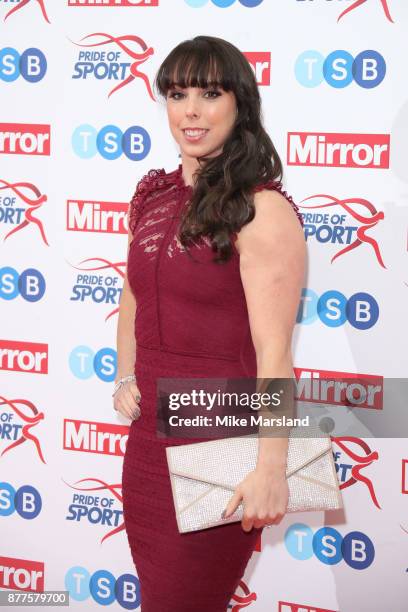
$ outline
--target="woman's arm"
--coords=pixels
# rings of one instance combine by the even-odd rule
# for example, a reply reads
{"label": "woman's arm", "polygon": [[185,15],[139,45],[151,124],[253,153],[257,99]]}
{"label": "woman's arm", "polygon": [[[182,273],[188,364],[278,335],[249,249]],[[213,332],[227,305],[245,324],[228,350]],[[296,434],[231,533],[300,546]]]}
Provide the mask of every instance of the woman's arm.
{"label": "woman's arm", "polygon": [[[119,304],[119,313],[116,338],[117,350],[117,374],[115,379],[115,383],[121,378],[134,374],[134,368],[136,357],[136,341],[134,331],[134,324],[136,309],[136,299],[129,285],[126,271]],[[122,385],[115,394],[114,399],[114,407],[126,417],[132,419],[139,415],[138,403],[136,399],[140,394],[136,382],[130,381]],[[130,243],[133,237],[129,229],[128,235],[127,258],[128,256]]]}
{"label": "woman's arm", "polygon": [[[255,194],[254,200],[256,215],[252,222],[246,225],[239,235],[240,269],[241,277],[246,297],[252,338],[257,358],[257,378],[262,379],[276,378],[293,379],[293,367],[291,349],[293,332],[305,277],[306,247],[303,230],[296,215],[286,199],[277,191],[264,190]],[[259,442],[258,466],[270,470],[285,471],[288,440],[284,438],[268,437],[260,437]]]}
{"label": "woman's arm", "polygon": [[[254,201],[256,212],[254,219],[240,230],[236,244],[240,257],[240,272],[246,298],[252,339],[256,353],[258,379],[293,379],[293,368],[291,352],[292,336],[305,275],[306,247],[303,231],[295,212],[284,196],[276,191],[264,190],[255,194]],[[248,496],[243,527],[261,526],[273,522],[282,517],[282,500],[288,495],[284,485],[288,443],[288,430],[282,429],[285,434],[281,437],[260,435],[256,474],[256,485],[247,489]],[[228,515],[237,507],[240,498],[240,490],[228,507]],[[269,490],[259,495],[260,486]],[[276,492],[270,490],[275,484]]]}
{"label": "woman's arm", "polygon": [[136,310],[136,301],[128,282],[127,273],[125,276],[119,304],[119,314],[116,337],[117,347],[117,373],[115,382],[120,378],[134,373],[134,367],[136,356],[136,340],[134,334],[134,322]]}

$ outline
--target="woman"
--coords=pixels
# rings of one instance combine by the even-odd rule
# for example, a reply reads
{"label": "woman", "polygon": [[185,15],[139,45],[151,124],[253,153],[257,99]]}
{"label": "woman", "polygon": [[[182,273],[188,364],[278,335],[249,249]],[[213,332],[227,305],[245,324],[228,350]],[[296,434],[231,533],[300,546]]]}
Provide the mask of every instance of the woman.
{"label": "woman", "polygon": [[[117,339],[118,364],[114,408],[132,420],[123,466],[123,504],[126,532],[141,587],[142,612],[224,612],[240,580],[264,525],[279,524],[287,509],[288,489],[285,477],[287,438],[260,438],[257,468],[238,486],[223,515],[229,517],[242,501],[245,510],[242,521],[182,534],[178,533],[165,452],[166,445],[175,445],[175,439],[156,437],[156,377],[225,377],[292,378],[291,341],[304,276],[305,244],[301,219],[297,207],[281,188],[282,163],[262,124],[259,92],[250,64],[235,46],[219,38],[199,36],[178,45],[161,64],[154,84],[165,99],[170,130],[180,149],[181,163],[174,171],[152,170],[140,180],[130,204],[127,272],[121,297]],[[187,437],[176,441],[181,444],[198,441]]]}

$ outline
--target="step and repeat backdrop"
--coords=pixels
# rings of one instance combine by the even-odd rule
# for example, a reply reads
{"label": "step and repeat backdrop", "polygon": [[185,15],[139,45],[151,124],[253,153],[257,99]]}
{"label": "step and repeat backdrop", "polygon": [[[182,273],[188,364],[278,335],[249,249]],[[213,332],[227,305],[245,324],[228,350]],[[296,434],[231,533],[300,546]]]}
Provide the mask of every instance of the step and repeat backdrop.
{"label": "step and repeat backdrop", "polygon": [[[309,255],[308,274],[299,307],[293,347],[295,373],[314,380],[314,401],[322,400],[320,381],[359,376],[359,406],[342,412],[342,398],[331,399],[340,416],[331,432],[335,463],[344,501],[344,511],[288,514],[279,525],[263,532],[228,609],[234,612],[247,607],[252,612],[402,612],[408,609],[408,447],[403,426],[393,427],[394,409],[405,405],[403,397],[386,406],[384,390],[408,372],[406,321],[408,302],[407,232],[408,168],[405,155],[408,119],[406,76],[408,5],[402,0],[0,0],[0,327],[0,594],[68,590],[74,609],[140,609],[140,586],[123,528],[121,472],[129,424],[113,410],[111,396],[116,369],[116,324],[126,262],[128,205],[138,180],[151,168],[175,169],[181,160],[168,127],[164,100],[158,99],[151,85],[158,66],[176,43],[201,33],[226,38],[242,50],[254,70],[262,96],[264,121],[284,163],[284,187],[301,209]],[[369,426],[361,438],[354,428],[356,414],[381,414],[384,435],[372,435]],[[56,597],[49,604],[57,609]]]}

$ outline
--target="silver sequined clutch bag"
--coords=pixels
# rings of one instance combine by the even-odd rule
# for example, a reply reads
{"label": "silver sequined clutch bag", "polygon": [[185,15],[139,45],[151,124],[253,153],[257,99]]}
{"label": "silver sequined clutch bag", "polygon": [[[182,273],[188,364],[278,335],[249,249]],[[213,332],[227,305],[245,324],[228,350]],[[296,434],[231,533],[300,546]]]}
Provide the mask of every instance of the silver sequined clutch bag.
{"label": "silver sequined clutch bag", "polygon": [[[221,514],[229,502],[236,486],[256,467],[258,448],[258,437],[250,435],[166,447],[167,460],[179,533],[189,532],[242,520],[243,512],[242,502],[230,517],[222,519]],[[343,503],[333,457],[331,438],[318,429],[313,437],[312,427],[293,427],[289,435],[286,474],[289,491],[289,499],[287,512],[339,509],[343,507]]]}

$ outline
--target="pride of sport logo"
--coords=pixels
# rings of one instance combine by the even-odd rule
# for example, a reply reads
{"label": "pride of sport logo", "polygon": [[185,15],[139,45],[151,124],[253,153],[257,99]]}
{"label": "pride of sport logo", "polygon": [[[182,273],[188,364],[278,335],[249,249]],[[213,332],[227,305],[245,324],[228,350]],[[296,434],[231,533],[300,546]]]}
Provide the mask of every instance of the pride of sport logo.
{"label": "pride of sport logo", "polygon": [[66,231],[81,232],[107,233],[110,234],[128,234],[128,219],[127,215],[129,207],[129,203],[123,203],[104,201],[74,200],[67,200],[66,217]]}
{"label": "pride of sport logo", "polygon": [[98,304],[109,305],[111,311],[106,313],[105,322],[119,311],[119,302],[125,273],[126,261],[118,262],[113,262],[101,257],[90,257],[80,261],[75,265],[70,263],[71,267],[81,272],[76,274],[76,278],[72,290],[70,300],[75,302],[86,303],[92,302]]}
{"label": "pride of sport logo", "polygon": [[287,165],[299,166],[345,167],[354,168],[372,168],[385,169],[389,168],[390,158],[390,134],[323,133],[313,132],[289,132],[287,136]]}
{"label": "pride of sport logo", "polygon": [[[341,12],[337,20],[338,21],[343,17],[356,9],[367,2],[367,0],[354,0],[350,5]],[[380,5],[382,7],[384,15],[388,21],[393,22],[390,11],[389,4],[389,0],[377,0],[377,5]]]}
{"label": "pride of sport logo", "polygon": [[46,124],[5,123],[0,123],[0,154],[29,155],[50,156],[51,137],[50,132],[50,125]]}
{"label": "pride of sport logo", "polygon": [[[66,521],[85,522],[91,525],[101,525],[107,528],[114,527],[106,532],[99,543],[102,543],[110,537],[124,530],[124,526],[122,504],[122,483],[110,484],[99,478],[88,477],[78,480],[72,484],[64,481],[67,486],[75,491],[68,506]],[[96,493],[100,491],[104,494]]]}
{"label": "pride of sport logo", "polygon": [[362,245],[371,252],[373,259],[380,266],[386,269],[377,240],[366,232],[373,230],[384,217],[384,212],[378,210],[374,204],[365,198],[357,197],[340,198],[330,194],[316,194],[303,199],[299,204],[303,220],[303,227],[306,240],[312,239],[322,244],[344,245],[331,256],[331,263],[341,256],[349,252],[355,252],[356,248]]}
{"label": "pride of sport logo", "polygon": [[37,212],[47,200],[47,196],[34,184],[30,182],[21,180],[13,182],[0,178],[0,227],[3,225],[8,230],[3,239],[5,241],[11,236],[22,230],[26,227],[35,228],[34,230],[39,239],[48,246],[49,245],[44,228],[43,223],[37,216]]}
{"label": "pride of sport logo", "polygon": [[[50,23],[47,13],[45,4],[45,0],[14,0],[16,1],[11,0],[15,5],[8,11],[4,17],[4,22],[12,15],[19,11],[25,7],[26,7],[30,2],[31,6],[35,4],[40,10],[42,16],[47,23]],[[9,5],[10,5],[10,0],[2,0]]]}
{"label": "pride of sport logo", "polygon": [[29,83],[37,83],[43,79],[47,70],[47,62],[44,54],[39,48],[27,48],[21,53],[12,47],[0,48],[0,81],[7,83],[11,83],[17,80],[20,76]]}
{"label": "pride of sport logo", "polygon": [[154,101],[155,99],[148,76],[141,67],[154,53],[154,49],[146,43],[144,39],[137,35],[125,34],[121,36],[114,36],[105,32],[95,32],[82,37],[79,42],[72,41],[74,45],[81,47],[74,68],[72,79],[84,79],[93,78],[99,81],[106,80],[117,84],[109,90],[108,98],[114,93],[133,82],[141,83],[148,96]]}
{"label": "pride of sport logo", "polygon": [[0,457],[22,446],[30,446],[31,451],[35,453],[43,463],[46,463],[38,435],[37,427],[45,418],[43,411],[39,410],[33,402],[24,398],[8,398],[0,395]]}
{"label": "pride of sport logo", "polygon": [[115,456],[124,456],[129,433],[129,426],[110,423],[85,421],[81,420],[64,419],[63,438],[63,449],[73,451]]}
{"label": "pride of sport logo", "polygon": [[[337,0],[342,9],[337,19],[338,22],[345,17],[351,15],[355,15],[356,9],[360,10],[360,6],[367,11],[370,8],[367,5],[367,0],[350,0],[350,4],[345,9],[340,5],[344,4],[343,0]],[[391,0],[376,0],[370,3],[371,9],[376,4],[377,13],[384,16],[389,22],[394,23],[390,10],[390,4]],[[308,4],[311,2],[316,2],[316,0],[296,0],[296,2]],[[336,4],[333,0],[324,0],[325,3]]]}
{"label": "pride of sport logo", "polygon": [[373,451],[366,440],[353,436],[331,436],[335,466],[341,490],[347,489],[353,485],[357,485],[365,489],[366,495],[373,505],[379,509],[381,509],[375,490],[372,478],[370,478],[370,466],[379,460],[379,451]]}
{"label": "pride of sport logo", "polygon": [[230,602],[227,607],[227,611],[236,612],[251,605],[255,601],[257,600],[257,596],[256,592],[251,591],[248,585],[242,580],[240,580],[234,594],[231,598]]}
{"label": "pride of sport logo", "polygon": [[292,602],[282,601],[278,601],[278,612],[340,612],[331,609],[323,608],[315,606],[311,606],[310,604],[301,604]]}

